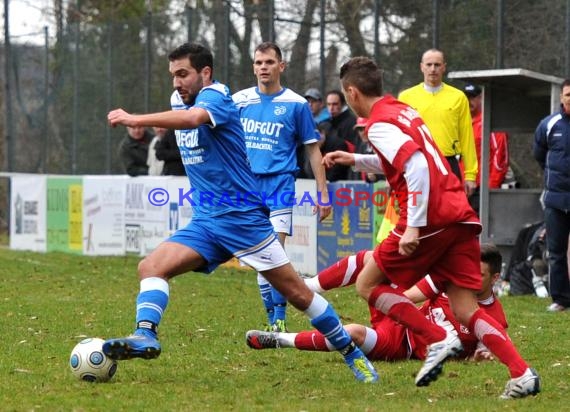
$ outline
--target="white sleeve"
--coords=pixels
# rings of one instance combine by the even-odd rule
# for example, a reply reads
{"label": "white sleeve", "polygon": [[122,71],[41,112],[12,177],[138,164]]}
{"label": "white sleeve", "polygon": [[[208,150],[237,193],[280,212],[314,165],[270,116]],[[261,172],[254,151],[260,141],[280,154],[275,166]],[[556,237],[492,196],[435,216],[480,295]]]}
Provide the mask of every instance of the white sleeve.
{"label": "white sleeve", "polygon": [[361,154],[355,153],[354,156],[355,164],[353,167],[354,170],[358,172],[375,173],[383,174],[383,169],[379,157],[375,154]]}
{"label": "white sleeve", "polygon": [[404,164],[404,176],[406,180],[408,189],[407,210],[407,225],[411,227],[423,227],[427,225],[427,216],[429,196],[430,181],[428,164],[426,158],[420,151],[416,151],[412,155]]}

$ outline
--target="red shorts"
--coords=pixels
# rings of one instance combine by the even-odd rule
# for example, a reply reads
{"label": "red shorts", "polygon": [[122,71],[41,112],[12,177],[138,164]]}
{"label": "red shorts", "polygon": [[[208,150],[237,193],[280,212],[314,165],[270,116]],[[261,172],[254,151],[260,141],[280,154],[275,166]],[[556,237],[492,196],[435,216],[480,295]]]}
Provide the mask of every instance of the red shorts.
{"label": "red shorts", "polygon": [[386,316],[383,319],[372,326],[377,335],[377,340],[375,346],[366,356],[371,360],[392,361],[404,359],[409,359],[410,353],[408,342],[406,335],[406,328]]}
{"label": "red shorts", "polygon": [[398,251],[400,238],[391,232],[387,238],[374,250],[374,258],[378,266],[392,283],[405,288],[409,288],[428,273],[440,290],[445,290],[445,285],[449,283],[472,290],[479,291],[482,286],[480,263],[480,246],[477,237],[481,226],[468,224],[454,224],[435,234],[421,239],[417,248],[411,256],[400,255]]}

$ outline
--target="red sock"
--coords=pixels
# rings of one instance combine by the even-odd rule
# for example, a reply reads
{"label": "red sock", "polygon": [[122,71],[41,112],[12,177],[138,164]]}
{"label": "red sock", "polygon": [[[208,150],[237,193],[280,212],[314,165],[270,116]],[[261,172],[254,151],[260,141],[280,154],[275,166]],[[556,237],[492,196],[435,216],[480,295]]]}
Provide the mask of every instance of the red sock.
{"label": "red sock", "polygon": [[526,370],[529,367],[520,355],[504,329],[498,322],[486,313],[483,309],[479,308],[473,315],[469,323],[469,328],[477,337],[501,362],[507,366],[510,372],[511,378],[520,377]]}
{"label": "red sock", "polygon": [[394,288],[389,285],[381,284],[374,289],[371,294],[368,303],[392,319],[408,328],[413,333],[419,336],[428,344],[443,340],[446,336],[445,330],[439,326],[430,322],[404,294],[400,288]]}
{"label": "red sock", "polygon": [[318,275],[319,285],[325,290],[330,290],[336,288],[354,284],[358,275],[364,267],[364,258],[366,251],[364,250],[359,252],[355,255],[348,256],[344,258],[320,272]]}
{"label": "red sock", "polygon": [[330,351],[326,344],[326,340],[324,336],[320,332],[316,331],[304,331],[298,333],[294,340],[295,347],[300,350],[317,351]]}

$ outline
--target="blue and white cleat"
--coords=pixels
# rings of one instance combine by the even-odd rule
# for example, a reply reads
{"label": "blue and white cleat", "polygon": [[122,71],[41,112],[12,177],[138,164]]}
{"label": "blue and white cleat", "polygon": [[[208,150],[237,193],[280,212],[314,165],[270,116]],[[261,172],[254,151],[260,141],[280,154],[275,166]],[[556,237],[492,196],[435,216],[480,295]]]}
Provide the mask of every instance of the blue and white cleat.
{"label": "blue and white cleat", "polygon": [[357,347],[353,351],[344,357],[345,362],[349,367],[352,371],[354,375],[357,380],[366,383],[374,383],[378,381],[379,377],[374,367],[362,351]]}
{"label": "blue and white cleat", "polygon": [[103,352],[110,358],[116,360],[126,360],[135,358],[152,359],[157,358],[161,352],[161,346],[157,339],[144,335],[133,334],[127,337],[107,340],[103,343]]}

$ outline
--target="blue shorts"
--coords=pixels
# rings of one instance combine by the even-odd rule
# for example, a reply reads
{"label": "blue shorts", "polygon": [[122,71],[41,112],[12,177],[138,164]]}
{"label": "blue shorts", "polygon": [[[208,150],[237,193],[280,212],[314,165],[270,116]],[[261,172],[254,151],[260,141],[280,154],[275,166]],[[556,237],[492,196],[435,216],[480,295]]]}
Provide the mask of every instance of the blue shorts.
{"label": "blue shorts", "polygon": [[266,270],[281,266],[289,261],[278,241],[274,230],[266,214],[260,209],[230,213],[210,218],[196,217],[185,227],[175,232],[167,241],[179,243],[191,248],[201,255],[207,262],[205,266],[196,270],[205,273],[211,273],[216,267],[234,257],[239,259],[258,271]]}
{"label": "blue shorts", "polygon": [[292,210],[296,202],[295,197],[295,175],[288,173],[274,175],[257,175],[258,181],[258,185],[262,199],[269,209],[271,222],[278,233],[284,233],[288,235],[292,235]]}

